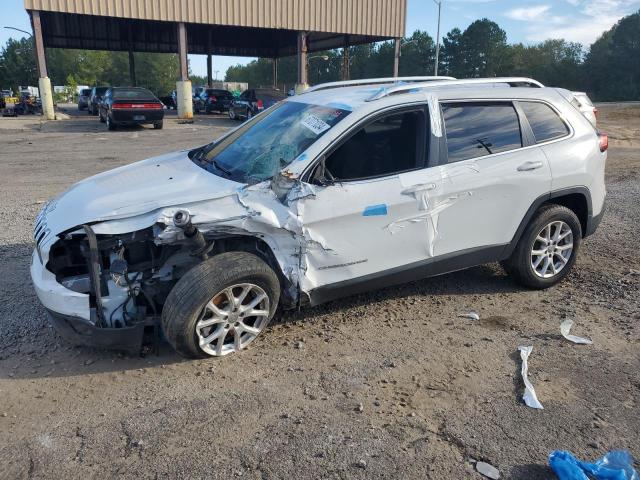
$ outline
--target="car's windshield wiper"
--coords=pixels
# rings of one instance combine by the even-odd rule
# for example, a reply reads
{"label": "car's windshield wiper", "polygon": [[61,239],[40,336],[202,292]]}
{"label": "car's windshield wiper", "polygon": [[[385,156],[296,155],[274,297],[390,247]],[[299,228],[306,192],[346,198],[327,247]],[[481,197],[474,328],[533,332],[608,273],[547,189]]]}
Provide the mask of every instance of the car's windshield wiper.
{"label": "car's windshield wiper", "polygon": [[231,171],[230,171],[224,167],[221,166],[219,162],[218,162],[214,159],[212,159],[212,162],[216,169],[220,170],[228,176],[230,176],[232,175]]}

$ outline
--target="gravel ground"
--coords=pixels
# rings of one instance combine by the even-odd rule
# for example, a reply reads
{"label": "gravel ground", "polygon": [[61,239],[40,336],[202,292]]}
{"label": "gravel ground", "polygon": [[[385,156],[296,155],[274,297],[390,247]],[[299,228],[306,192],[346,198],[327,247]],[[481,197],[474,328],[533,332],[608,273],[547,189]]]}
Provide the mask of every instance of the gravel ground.
{"label": "gravel ground", "polygon": [[[583,458],[596,458],[612,448],[628,448],[638,459],[640,440],[640,333],[638,227],[640,220],[640,107],[602,106],[601,126],[612,135],[608,166],[609,209],[597,234],[585,240],[574,272],[560,285],[543,292],[522,290],[494,264],[341,300],[279,318],[258,342],[242,354],[218,360],[184,361],[163,346],[159,356],[131,357],[116,353],[69,346],[52,331],[31,287],[28,270],[32,246],[31,227],[42,202],[86,176],[153,155],[203,143],[232,125],[227,119],[212,116],[187,125],[171,120],[161,132],[147,128],[108,132],[96,120],[80,117],[42,125],[32,120],[0,119],[0,304],[0,478],[218,478],[239,477],[263,479],[288,478],[480,478],[473,465],[479,459],[497,467],[505,479],[553,479],[545,463],[552,449],[566,449]],[[522,404],[518,345],[533,345],[529,374],[545,410],[534,410]],[[575,319],[574,334],[593,338],[593,346],[577,346],[561,338],[558,325],[565,318]],[[456,317],[470,308],[480,313],[480,321]]]}

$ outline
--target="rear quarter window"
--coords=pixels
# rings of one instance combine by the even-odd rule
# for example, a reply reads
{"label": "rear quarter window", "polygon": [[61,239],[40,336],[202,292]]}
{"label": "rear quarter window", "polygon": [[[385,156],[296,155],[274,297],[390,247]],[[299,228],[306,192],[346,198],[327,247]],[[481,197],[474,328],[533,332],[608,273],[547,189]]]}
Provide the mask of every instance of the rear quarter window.
{"label": "rear quarter window", "polygon": [[536,142],[539,143],[551,140],[565,136],[569,133],[569,129],[565,123],[560,117],[556,111],[546,104],[538,102],[519,102],[522,110],[525,114],[533,132]]}
{"label": "rear quarter window", "polygon": [[519,119],[514,106],[510,103],[451,103],[442,105],[443,116],[445,125],[449,163],[465,160],[516,149],[522,147],[522,140]]}

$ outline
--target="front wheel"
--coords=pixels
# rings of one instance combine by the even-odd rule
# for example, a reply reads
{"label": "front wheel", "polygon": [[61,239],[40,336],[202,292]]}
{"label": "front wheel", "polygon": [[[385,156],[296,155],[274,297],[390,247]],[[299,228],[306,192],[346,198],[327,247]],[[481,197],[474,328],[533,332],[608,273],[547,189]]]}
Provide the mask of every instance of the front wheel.
{"label": "front wheel", "polygon": [[228,252],[216,256],[194,267],[179,280],[167,297],[162,312],[162,324],[167,340],[180,355],[191,358],[204,358],[210,356],[223,356],[242,350],[255,340],[266,328],[276,311],[280,293],[280,285],[277,275],[264,261],[252,254],[244,252]]}
{"label": "front wheel", "polygon": [[574,212],[564,206],[556,205],[547,205],[539,209],[523,233],[511,257],[502,263],[503,267],[519,283],[530,288],[539,289],[547,288],[556,284],[566,277],[575,263],[582,237],[582,231],[580,222]]}
{"label": "front wheel", "polygon": [[229,108],[228,114],[230,119],[234,120],[236,119],[236,115],[235,110],[231,108],[230,110]]}

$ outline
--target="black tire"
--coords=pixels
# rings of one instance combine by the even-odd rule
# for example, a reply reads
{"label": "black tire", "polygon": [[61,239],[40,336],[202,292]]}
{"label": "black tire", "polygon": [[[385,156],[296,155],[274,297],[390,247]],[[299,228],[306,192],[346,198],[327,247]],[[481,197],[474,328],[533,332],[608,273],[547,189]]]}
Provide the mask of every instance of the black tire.
{"label": "black tire", "polygon": [[196,324],[204,306],[227,287],[245,282],[254,284],[262,288],[269,298],[269,315],[265,328],[273,317],[277,308],[280,294],[280,283],[276,274],[265,262],[255,255],[244,252],[227,252],[215,256],[195,266],[179,280],[167,296],[162,313],[162,326],[166,337],[171,346],[181,355],[188,358],[205,358],[210,356],[199,347],[196,331]]}
{"label": "black tire", "polygon": [[108,114],[106,114],[106,124],[107,128],[109,131],[113,131],[116,130],[116,125],[111,118],[112,117]]}
{"label": "black tire", "polygon": [[228,115],[230,119],[235,120],[237,119],[236,113],[234,109],[230,108],[228,112]]}
{"label": "black tire", "polygon": [[163,129],[163,121],[159,121],[161,122],[154,123],[154,129]]}
{"label": "black tire", "polygon": [[99,113],[99,120],[101,123],[105,123],[106,121],[104,117],[102,115],[100,111]]}
{"label": "black tire", "polygon": [[[506,272],[510,274],[518,284],[534,289],[545,289],[558,283],[569,274],[576,260],[582,238],[582,228],[579,220],[574,212],[563,206],[553,204],[541,207],[536,213],[525,229],[511,257],[501,263]],[[536,238],[544,227],[554,221],[562,221],[570,227],[573,239],[573,249],[567,262],[559,272],[548,278],[543,278],[536,273],[531,262],[531,256]]]}

